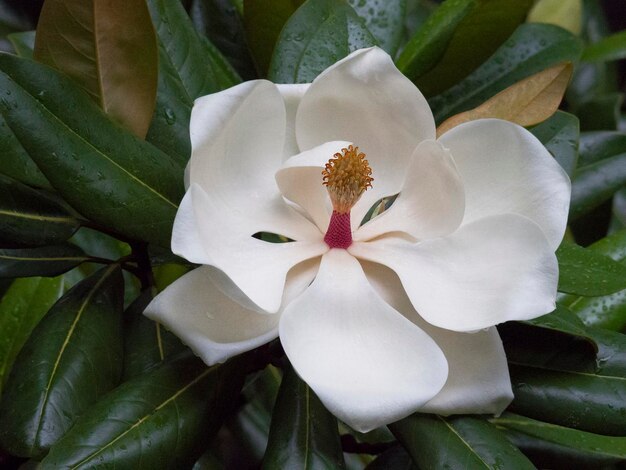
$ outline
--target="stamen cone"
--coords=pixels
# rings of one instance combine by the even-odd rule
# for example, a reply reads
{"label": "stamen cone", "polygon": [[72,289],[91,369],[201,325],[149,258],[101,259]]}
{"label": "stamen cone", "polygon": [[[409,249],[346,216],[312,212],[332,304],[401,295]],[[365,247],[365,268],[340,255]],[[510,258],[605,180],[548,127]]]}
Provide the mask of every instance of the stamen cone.
{"label": "stamen cone", "polygon": [[360,152],[358,147],[351,145],[347,148],[343,148],[340,153],[335,153],[333,157],[329,161],[322,172],[323,178],[323,183],[326,187],[332,202],[334,211],[341,213],[349,213],[351,208],[355,205],[365,191],[372,186],[373,177],[371,177],[372,171],[364,153]]}

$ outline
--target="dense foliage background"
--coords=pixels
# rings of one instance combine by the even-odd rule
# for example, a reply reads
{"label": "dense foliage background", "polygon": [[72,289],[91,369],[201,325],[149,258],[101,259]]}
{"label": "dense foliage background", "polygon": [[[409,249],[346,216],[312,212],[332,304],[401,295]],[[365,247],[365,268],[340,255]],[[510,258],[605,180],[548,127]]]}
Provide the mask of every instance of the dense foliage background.
{"label": "dense foliage background", "polygon": [[[626,47],[626,8],[622,1],[594,1],[546,1],[532,12],[533,0],[338,0],[147,0],[147,10],[141,2],[82,2],[84,18],[94,18],[99,28],[83,26],[63,7],[82,3],[69,0],[48,0],[38,25],[42,1],[0,0],[0,71],[0,467],[49,468],[343,468],[623,468],[626,457],[626,119],[623,111]],[[378,44],[396,58],[397,66],[426,94],[438,122],[476,106],[520,80],[567,61],[576,67],[559,112],[531,129],[573,178],[569,233],[557,253],[561,271],[559,306],[554,313],[530,322],[512,322],[499,326],[509,360],[516,400],[501,417],[416,415],[363,436],[335,420],[289,367],[278,341],[209,369],[173,336],[140,314],[155,293],[193,267],[169,252],[169,241],[175,209],[183,194],[183,170],[189,155],[188,121],[193,100],[251,78],[266,77],[277,82],[309,82],[322,70],[355,49]],[[101,34],[116,41],[95,59],[83,52]],[[115,70],[122,78],[96,87],[90,79],[93,70]]]}

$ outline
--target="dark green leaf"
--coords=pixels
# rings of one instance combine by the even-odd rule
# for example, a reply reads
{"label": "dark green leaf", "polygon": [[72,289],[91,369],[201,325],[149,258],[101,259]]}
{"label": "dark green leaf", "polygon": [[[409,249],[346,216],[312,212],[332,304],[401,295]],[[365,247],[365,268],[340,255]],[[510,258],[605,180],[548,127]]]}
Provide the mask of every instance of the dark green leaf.
{"label": "dark green leaf", "polygon": [[124,316],[124,365],[123,380],[139,375],[174,354],[186,349],[178,338],[168,331],[158,323],[144,316],[143,311],[153,297],[150,290],[146,290],[126,309]]}
{"label": "dark green leaf", "polygon": [[523,434],[540,439],[547,442],[586,456],[595,458],[597,462],[610,463],[623,462],[626,458],[626,437],[616,437],[599,435],[572,429],[531,419],[511,413],[505,413],[499,418],[495,418],[491,420],[497,427],[516,431]]}
{"label": "dark green leaf", "polygon": [[598,347],[591,335],[576,316],[569,310],[563,306],[557,304],[556,310],[546,315],[524,322],[530,325],[560,333],[564,333],[578,338],[588,342],[597,353]]}
{"label": "dark green leaf", "polygon": [[149,13],[144,0],[110,0],[104,2],[77,0],[46,0],[39,17],[33,58],[66,74],[82,87],[107,114],[140,138],[144,138],[148,129],[154,109],[157,84],[158,64],[157,42]]}
{"label": "dark green leaf", "polygon": [[619,189],[626,184],[626,153],[622,153],[614,156],[580,168],[576,171],[572,183],[572,193],[570,211],[570,220],[574,220],[579,217],[591,211],[607,200]]}
{"label": "dark green leaf", "polygon": [[403,32],[406,9],[406,0],[348,0],[348,2],[363,20],[367,28],[375,38],[379,46],[387,52],[393,57],[396,53],[400,44]]}
{"label": "dark green leaf", "polygon": [[614,131],[592,131],[581,133],[580,137],[579,156],[579,166],[584,167],[593,163],[621,154],[626,153],[626,134]]}
{"label": "dark green leaf", "polygon": [[18,279],[13,282],[0,301],[0,330],[2,334],[0,338],[0,391],[12,367],[15,358],[33,329],[49,309],[58,299],[63,291],[63,278],[48,279],[38,278]]}
{"label": "dark green leaf", "polygon": [[194,100],[198,97],[219,91],[237,84],[240,80],[236,73],[216,48],[204,37],[199,36],[180,2],[168,0],[148,0],[147,2],[157,34],[159,43],[159,80],[155,113],[146,139],[173,157],[180,164],[184,165],[190,156],[190,146],[188,126],[191,109]]}
{"label": "dark green leaf", "polygon": [[[626,326],[626,289],[610,295],[599,297],[589,297],[569,295],[559,299],[559,302],[566,306],[574,313],[587,325],[620,331]],[[589,249],[618,261],[623,265],[626,265],[626,230],[622,230],[593,244]]]}
{"label": "dark green leaf", "polygon": [[241,388],[246,370],[246,357],[238,357],[224,365],[207,368],[198,358],[186,356],[166,362],[155,369],[126,382],[98,402],[81,417],[74,426],[51,450],[41,464],[41,469],[60,468],[72,468],[76,469],[100,467],[145,468],[189,468],[200,456],[204,447],[210,442],[220,428],[224,418],[236,404],[236,397]]}
{"label": "dark green leaf", "polygon": [[575,62],[579,56],[581,47],[579,39],[570,33],[558,27],[546,24],[526,24],[518,27],[513,34],[488,60],[455,86],[429,100],[438,123],[453,115],[476,107],[492,96],[522,79],[562,62]]}
{"label": "dark green leaf", "polygon": [[259,73],[264,76],[268,70],[276,42],[284,25],[297,9],[305,0],[245,0],[244,11],[244,22],[250,49],[256,63]]}
{"label": "dark green leaf", "polygon": [[35,39],[35,31],[25,31],[23,32],[18,32],[7,35],[7,37],[12,44],[18,56],[26,58],[32,58],[33,54]]}
{"label": "dark green leaf", "polygon": [[584,61],[600,61],[600,62],[617,60],[626,58],[626,31],[622,31],[606,37],[597,42],[586,47],[581,58]]}
{"label": "dark green leaf", "polygon": [[269,79],[276,83],[309,83],[325,69],[355,50],[375,45],[376,41],[352,7],[343,0],[308,0],[291,17],[282,30],[273,53],[268,75]]}
{"label": "dark green leaf", "polygon": [[365,470],[417,470],[417,468],[414,464],[410,456],[402,446],[394,446],[379,455],[378,457],[365,467]]}
{"label": "dark green leaf", "polygon": [[579,123],[578,118],[574,115],[560,111],[557,111],[552,117],[540,124],[534,127],[531,131],[546,147],[568,174],[572,176],[576,168],[578,159],[579,135]]}
{"label": "dark green leaf", "polygon": [[562,243],[556,252],[559,263],[559,291],[588,296],[594,296],[610,294],[626,288],[626,267],[598,253],[570,243]]}
{"label": "dark green leaf", "polygon": [[444,418],[436,415],[415,414],[390,425],[390,429],[407,450],[418,468],[438,469],[449,468],[486,469],[501,468],[506,464],[507,468],[530,469],[534,468],[524,455],[509,442],[503,434],[487,421],[474,417],[456,417]]}
{"label": "dark green leaf", "polygon": [[138,139],[110,121],[90,99],[67,78],[47,67],[25,59],[3,54],[0,58],[0,89],[5,91],[0,103],[0,109],[9,126],[46,176],[67,202],[86,216],[107,227],[113,227],[129,237],[169,246],[173,219],[183,194],[182,167],[176,164],[166,155],[151,145]]}
{"label": "dark green leaf", "polygon": [[579,105],[576,109],[576,113],[580,118],[580,123],[581,129],[585,131],[602,130],[614,130],[618,128],[621,114],[621,107],[625,96],[621,93],[603,93],[593,97]]}
{"label": "dark green leaf", "polygon": [[60,299],[36,327],[17,357],[0,404],[0,441],[5,449],[16,455],[38,459],[44,456],[50,447],[70,429],[77,418],[88,410],[95,401],[110,390],[118,383],[122,370],[122,344],[121,317],[123,305],[123,281],[119,267],[111,266],[103,269],[74,287]]}
{"label": "dark green leaf", "polygon": [[255,70],[246,40],[243,22],[236,8],[230,0],[192,0],[189,12],[195,29],[201,34],[205,36],[219,49],[229,62],[244,80],[248,80],[256,78]]}
{"label": "dark green leaf", "polygon": [[57,245],[23,249],[0,249],[0,277],[20,277],[43,276],[54,276],[66,272],[84,262],[90,259],[81,249],[69,243],[66,243],[61,245]]}
{"label": "dark green leaf", "polygon": [[77,230],[80,224],[78,220],[56,201],[43,193],[30,188],[8,177],[0,175],[0,246],[14,247],[52,244],[65,241]]}
{"label": "dark green leaf", "polygon": [[263,469],[307,468],[329,468],[338,469],[345,468],[338,431],[336,419],[327,411],[311,389],[301,380],[290,365],[284,375],[273,412],[268,444],[263,463]]}
{"label": "dark green leaf", "polygon": [[515,30],[524,21],[533,2],[529,0],[476,0],[455,28],[445,48],[433,67],[426,70],[414,76],[416,85],[427,96],[432,96],[445,90],[467,76],[494,53],[498,48]]}

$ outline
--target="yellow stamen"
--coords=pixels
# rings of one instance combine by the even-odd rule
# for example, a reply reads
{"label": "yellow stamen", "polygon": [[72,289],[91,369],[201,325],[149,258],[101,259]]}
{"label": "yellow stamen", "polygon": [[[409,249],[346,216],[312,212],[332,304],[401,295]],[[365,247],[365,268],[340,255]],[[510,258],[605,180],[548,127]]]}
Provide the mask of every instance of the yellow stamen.
{"label": "yellow stamen", "polygon": [[373,178],[371,177],[372,171],[364,153],[360,153],[358,147],[351,145],[346,148],[342,148],[340,153],[335,153],[333,157],[326,163],[325,168],[322,172],[323,178],[323,183],[327,188],[334,210],[340,213],[348,213],[367,189],[372,187]]}

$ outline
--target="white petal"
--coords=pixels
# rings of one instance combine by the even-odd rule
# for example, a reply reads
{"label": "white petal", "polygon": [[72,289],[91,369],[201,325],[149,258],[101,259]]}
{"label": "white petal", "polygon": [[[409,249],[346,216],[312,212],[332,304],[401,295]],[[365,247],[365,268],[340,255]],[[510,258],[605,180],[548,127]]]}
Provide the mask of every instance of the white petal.
{"label": "white petal", "polygon": [[[169,286],[152,301],[143,313],[147,316],[161,323],[178,336],[199,356],[209,365],[222,362],[235,355],[255,348],[277,338],[280,314],[271,315],[263,314],[247,308],[232,300],[233,294],[238,290],[232,283],[228,284],[223,275],[215,268],[203,266],[185,275]],[[289,273],[283,301],[285,306],[304,291],[316,274],[319,263],[319,259],[298,264]],[[234,296],[241,298],[242,294]]]}
{"label": "white petal", "polygon": [[286,128],[285,145],[283,155],[285,159],[297,154],[300,152],[297,144],[295,130],[296,113],[302,98],[311,84],[278,84],[276,85],[284,100],[286,109]]}
{"label": "white petal", "polygon": [[386,265],[397,273],[414,307],[426,321],[436,326],[455,331],[473,331],[492,326],[505,321],[531,319],[554,310],[558,275],[558,267],[556,257],[540,228],[532,221],[516,214],[506,214],[482,219],[463,226],[450,236],[413,243],[393,237],[385,237],[369,242],[356,242],[347,250],[355,256]]}
{"label": "white petal", "polygon": [[443,236],[453,232],[461,223],[464,213],[464,193],[463,186],[450,153],[437,142],[432,140],[421,142],[414,152],[400,193],[390,208],[358,229],[354,235],[354,239],[364,241],[391,232],[404,231],[417,239],[425,239]]}
{"label": "white petal", "polygon": [[384,300],[427,333],[443,351],[449,366],[448,380],[442,390],[432,399],[419,409],[420,411],[445,415],[456,414],[500,414],[512,401],[513,395],[506,357],[497,329],[493,327],[473,333],[461,333],[434,327],[423,320],[412,306],[396,274],[388,268],[376,263],[362,262],[367,278]]}
{"label": "white petal", "polygon": [[[270,243],[251,237],[258,231],[281,233],[289,237],[298,238],[288,231],[274,231],[273,228],[281,226],[280,214],[267,214],[263,225],[236,212],[226,210],[215,200],[211,198],[195,183],[188,189],[191,194],[196,225],[207,254],[206,263],[218,268],[224,272],[251,301],[267,312],[276,312],[280,306],[286,274],[291,268],[302,261],[321,255],[329,249],[318,229],[283,202],[281,206],[285,212],[293,212],[311,232],[303,240],[286,243]],[[184,256],[182,252],[178,252],[173,248],[174,253]]]}
{"label": "white petal", "polygon": [[302,99],[296,118],[296,135],[300,150],[308,150],[325,142],[341,140],[354,142],[367,156],[375,179],[373,188],[364,194],[361,201],[353,211],[353,227],[356,228],[369,208],[379,199],[399,192],[414,149],[422,140],[435,138],[435,125],[431,110],[422,94],[395,66],[392,59],[383,51],[377,47],[356,51],[323,72],[314,81]]}
{"label": "white petal", "polygon": [[281,342],[293,366],[331,412],[357,430],[366,431],[407,416],[436,395],[444,384],[447,376],[447,364],[441,351],[427,335],[383,301],[369,284],[359,263],[344,250],[333,249],[324,255],[316,279],[308,289],[285,309],[279,327]]}
{"label": "white petal", "polygon": [[171,246],[173,252],[183,257],[192,263],[203,264],[210,264],[210,259],[204,247],[203,241],[197,225],[193,202],[192,191],[187,191],[179,206],[175,219],[173,227]]}
{"label": "white petal", "polygon": [[323,184],[322,171],[330,158],[335,154],[351,144],[350,142],[338,141],[325,143],[310,150],[301,153],[287,160],[283,166],[276,174],[276,182],[283,196],[289,200],[299,205],[316,224],[322,233],[326,233],[332,208],[326,188]]}
{"label": "white petal", "polygon": [[494,119],[484,119],[462,124],[445,133],[439,140],[446,147],[450,149],[464,184],[466,196],[466,214],[464,224],[487,216],[505,213],[516,213],[526,216],[538,224],[544,232],[554,251],[563,239],[568,214],[571,188],[569,177],[547,150],[533,135],[522,127],[506,121]]}

